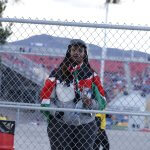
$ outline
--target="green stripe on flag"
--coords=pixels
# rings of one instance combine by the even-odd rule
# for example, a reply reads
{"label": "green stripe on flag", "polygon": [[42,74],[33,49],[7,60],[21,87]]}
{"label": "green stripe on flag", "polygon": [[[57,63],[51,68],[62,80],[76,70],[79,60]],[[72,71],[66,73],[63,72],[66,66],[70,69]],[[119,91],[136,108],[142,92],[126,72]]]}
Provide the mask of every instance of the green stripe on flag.
{"label": "green stripe on flag", "polygon": [[98,102],[99,106],[100,111],[101,110],[105,109],[107,103],[103,96],[101,95],[99,91],[97,86],[93,83],[92,82],[92,86],[93,94],[95,98]]}

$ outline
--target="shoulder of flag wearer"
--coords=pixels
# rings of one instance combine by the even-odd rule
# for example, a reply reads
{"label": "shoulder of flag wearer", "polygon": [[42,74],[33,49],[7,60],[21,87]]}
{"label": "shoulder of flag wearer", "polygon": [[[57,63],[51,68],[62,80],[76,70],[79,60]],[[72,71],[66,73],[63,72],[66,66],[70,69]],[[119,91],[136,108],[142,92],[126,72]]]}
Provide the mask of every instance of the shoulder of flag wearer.
{"label": "shoulder of flag wearer", "polygon": [[46,79],[45,83],[40,93],[40,99],[42,100],[46,99],[50,99],[50,97],[54,88],[56,84],[56,79],[55,74],[56,76],[56,70],[52,71],[52,72],[49,77],[50,78]]}
{"label": "shoulder of flag wearer", "polygon": [[94,72],[93,79],[94,84],[96,85],[98,89],[102,96],[105,96],[105,92],[101,83],[100,78],[97,73]]}

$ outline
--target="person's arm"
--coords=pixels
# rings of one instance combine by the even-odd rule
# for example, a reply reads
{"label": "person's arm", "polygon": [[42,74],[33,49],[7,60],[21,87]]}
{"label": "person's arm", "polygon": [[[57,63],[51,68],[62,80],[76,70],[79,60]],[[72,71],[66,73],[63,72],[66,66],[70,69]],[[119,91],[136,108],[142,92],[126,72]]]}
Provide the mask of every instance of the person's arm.
{"label": "person's arm", "polygon": [[41,102],[46,101],[49,99],[50,99],[50,97],[52,93],[56,83],[55,78],[56,77],[49,77],[45,82],[45,83],[40,93],[40,99],[43,101]]}
{"label": "person's arm", "polygon": [[[54,72],[52,72],[52,73],[47,80],[46,80],[44,85],[40,93],[41,105],[43,107],[50,107],[50,98],[52,94],[56,84],[56,80],[54,76]],[[42,111],[42,112],[47,118],[49,116],[49,112],[47,111]]]}
{"label": "person's arm", "polygon": [[101,93],[101,95],[105,97],[105,92],[100,80],[100,78],[95,72],[94,74],[93,81],[98,88],[99,92]]}
{"label": "person's arm", "polygon": [[[98,109],[99,108],[99,104],[94,100],[96,99],[92,99],[85,95],[85,97],[82,97],[82,101],[85,107],[92,109]],[[92,80],[93,83],[97,86],[100,93],[104,98],[105,100],[105,95],[104,90],[101,84],[99,76],[94,72]]]}
{"label": "person's arm", "polygon": [[51,96],[54,88],[56,84],[56,80],[55,76],[56,74],[56,70],[52,71],[52,72],[49,77],[50,78],[46,79],[45,83],[40,93],[40,98],[42,101],[43,102],[48,100],[48,98],[49,100]]}
{"label": "person's arm", "polygon": [[95,109],[93,110],[97,109],[96,110],[100,107],[99,106],[97,102],[92,96],[92,89],[89,89],[89,93],[87,93],[83,96],[82,94],[82,99],[83,107],[89,109]]}
{"label": "person's arm", "polygon": [[96,99],[99,106],[98,109],[102,110],[105,109],[107,102],[106,101],[105,92],[101,83],[100,78],[94,71],[93,79],[92,77],[92,81],[94,84],[92,86],[93,90],[94,94],[93,92],[95,99]]}

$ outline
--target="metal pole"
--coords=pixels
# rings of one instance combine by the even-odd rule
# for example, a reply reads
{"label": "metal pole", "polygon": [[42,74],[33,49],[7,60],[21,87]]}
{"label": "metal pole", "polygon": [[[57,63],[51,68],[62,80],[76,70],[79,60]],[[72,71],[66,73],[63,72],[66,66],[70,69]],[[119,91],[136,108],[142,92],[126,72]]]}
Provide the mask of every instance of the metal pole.
{"label": "metal pole", "polygon": [[132,88],[131,85],[131,78],[130,67],[129,63],[130,64],[129,60],[128,62],[124,62],[124,66],[126,79],[127,83],[128,86],[126,87],[127,89],[126,88],[127,92],[130,92]]}
{"label": "metal pole", "polygon": [[[102,49],[102,53],[101,64],[100,74],[102,86],[104,83],[104,77],[105,63],[105,59],[107,51],[106,45],[106,41],[107,33],[105,28],[104,31],[104,45]],[[109,3],[104,4],[106,5],[105,21],[106,25],[108,20],[108,15]]]}
{"label": "metal pole", "polygon": [[20,108],[17,108],[16,121],[16,125],[20,124],[19,123],[20,117]]}

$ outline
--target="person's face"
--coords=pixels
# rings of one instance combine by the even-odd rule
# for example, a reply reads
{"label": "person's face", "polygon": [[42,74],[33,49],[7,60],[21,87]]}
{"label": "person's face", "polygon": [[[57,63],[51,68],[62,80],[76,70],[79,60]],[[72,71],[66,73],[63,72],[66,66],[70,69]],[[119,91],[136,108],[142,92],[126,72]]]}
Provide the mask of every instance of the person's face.
{"label": "person's face", "polygon": [[71,53],[71,59],[73,62],[72,63],[78,64],[82,63],[85,55],[85,48],[82,46],[77,46],[79,45],[75,46],[72,46],[70,50],[71,50],[70,55]]}

